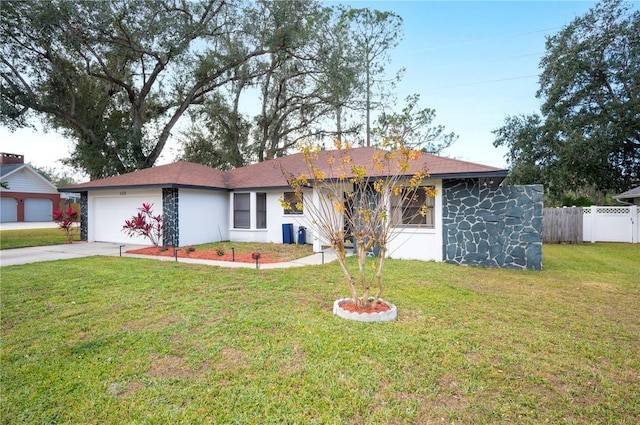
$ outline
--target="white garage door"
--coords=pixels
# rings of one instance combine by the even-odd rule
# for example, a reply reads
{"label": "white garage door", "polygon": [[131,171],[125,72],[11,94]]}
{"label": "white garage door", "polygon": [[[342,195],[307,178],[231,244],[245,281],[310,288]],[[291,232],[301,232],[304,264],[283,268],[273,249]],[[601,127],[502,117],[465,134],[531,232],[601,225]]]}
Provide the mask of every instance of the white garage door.
{"label": "white garage door", "polygon": [[49,199],[39,199],[33,198],[31,199],[26,199],[24,203],[25,211],[25,222],[41,222],[52,221],[52,201]]}
{"label": "white garage door", "polygon": [[16,199],[12,198],[6,198],[2,197],[4,198],[0,198],[0,222],[17,222],[17,203]]}
{"label": "white garage door", "polygon": [[162,201],[159,195],[155,198],[147,197],[143,199],[136,197],[107,197],[95,198],[92,202],[89,221],[95,236],[94,240],[98,242],[106,242],[147,245],[151,244],[148,239],[142,238],[130,238],[122,229],[126,220],[130,220],[133,215],[137,213],[143,202],[154,203],[153,212],[155,215],[162,214]]}

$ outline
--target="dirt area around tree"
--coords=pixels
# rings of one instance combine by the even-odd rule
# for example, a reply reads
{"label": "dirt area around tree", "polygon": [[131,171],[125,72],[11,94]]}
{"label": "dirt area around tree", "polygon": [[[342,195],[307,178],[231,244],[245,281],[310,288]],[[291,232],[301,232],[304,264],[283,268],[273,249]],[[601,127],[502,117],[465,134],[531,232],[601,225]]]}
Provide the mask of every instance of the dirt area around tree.
{"label": "dirt area around tree", "polygon": [[344,310],[361,314],[379,313],[384,312],[391,310],[391,308],[388,304],[380,302],[375,304],[372,304],[368,307],[359,307],[355,305],[352,301],[340,303],[340,307]]}

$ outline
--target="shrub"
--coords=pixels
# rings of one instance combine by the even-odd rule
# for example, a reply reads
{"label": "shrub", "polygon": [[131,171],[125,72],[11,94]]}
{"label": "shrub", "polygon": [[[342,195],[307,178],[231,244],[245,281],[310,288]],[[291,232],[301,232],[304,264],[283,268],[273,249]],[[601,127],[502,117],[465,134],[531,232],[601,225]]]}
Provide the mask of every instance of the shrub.
{"label": "shrub", "polygon": [[60,229],[62,229],[67,239],[67,242],[72,242],[75,235],[77,233],[78,227],[73,225],[78,221],[78,213],[70,207],[63,211],[59,210],[55,210],[53,214],[53,221],[57,223]]}
{"label": "shrub", "polygon": [[132,216],[131,220],[126,220],[122,230],[127,233],[130,237],[139,236],[149,239],[154,246],[159,246],[162,236],[163,222],[162,215],[154,215],[152,211],[153,204],[143,203],[141,208],[138,208],[138,212],[137,215]]}

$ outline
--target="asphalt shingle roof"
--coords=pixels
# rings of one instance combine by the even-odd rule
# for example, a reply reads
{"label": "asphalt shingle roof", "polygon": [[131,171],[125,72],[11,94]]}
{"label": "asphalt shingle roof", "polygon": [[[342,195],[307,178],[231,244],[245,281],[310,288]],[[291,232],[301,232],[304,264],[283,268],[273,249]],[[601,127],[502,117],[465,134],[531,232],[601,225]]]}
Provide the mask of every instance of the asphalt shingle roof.
{"label": "asphalt shingle roof", "polygon": [[1,178],[11,173],[20,168],[25,167],[25,164],[7,164],[3,165],[0,165],[0,178]]}
{"label": "asphalt shingle roof", "polygon": [[[289,174],[299,175],[303,173],[309,174],[301,152],[285,157],[267,161],[228,171],[228,181],[232,189],[241,189],[271,187],[288,187],[284,171]],[[431,177],[439,178],[448,177],[479,177],[483,175],[506,177],[507,170],[469,162],[427,154],[422,154],[417,161],[412,163],[412,167],[407,174],[411,175],[425,166]],[[373,160],[375,152],[380,149],[370,147],[352,148],[348,154],[354,164],[365,166],[368,171],[368,175],[384,175],[383,172],[374,171]],[[318,160],[314,162],[319,169],[328,169],[327,162],[330,155],[335,155],[337,160],[336,151],[320,151]]]}
{"label": "asphalt shingle roof", "polygon": [[63,191],[75,192],[90,189],[109,189],[125,187],[191,187],[217,189],[227,189],[224,172],[204,165],[183,161],[179,161],[171,164],[153,167],[124,174],[65,187]]}
{"label": "asphalt shingle roof", "polygon": [[[109,189],[125,187],[194,187],[227,190],[267,188],[282,188],[288,186],[286,173],[297,175],[308,172],[301,152],[284,157],[266,161],[227,171],[221,171],[202,165],[181,161],[172,164],[154,167],[121,175],[71,186],[63,189],[65,191],[77,192],[90,189]],[[407,174],[412,174],[425,166],[432,178],[503,177],[507,176],[507,170],[469,162],[427,154],[422,154]],[[351,148],[349,155],[353,163],[364,166],[369,170],[373,170],[373,157],[377,147]],[[328,169],[327,160],[330,155],[336,155],[336,151],[321,151],[317,163]]]}
{"label": "asphalt shingle roof", "polygon": [[640,198],[640,186],[637,187],[620,194],[613,196],[613,198],[618,199],[625,199]]}

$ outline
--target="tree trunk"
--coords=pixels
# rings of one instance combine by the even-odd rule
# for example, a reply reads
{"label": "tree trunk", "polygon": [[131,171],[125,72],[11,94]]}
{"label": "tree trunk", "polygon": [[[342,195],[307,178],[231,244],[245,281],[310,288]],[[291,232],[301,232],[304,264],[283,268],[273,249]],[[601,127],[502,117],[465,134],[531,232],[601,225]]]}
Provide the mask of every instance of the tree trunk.
{"label": "tree trunk", "polygon": [[342,243],[333,246],[334,251],[336,252],[337,258],[343,272],[347,281],[348,286],[351,293],[351,297],[356,306],[358,297],[357,294],[357,289],[353,277],[350,273],[347,266],[346,261],[346,252],[343,241]]}
{"label": "tree trunk", "polygon": [[366,68],[366,100],[365,104],[366,110],[366,146],[369,147],[371,146],[370,137],[370,120],[371,98],[371,89],[369,61],[367,59]]}
{"label": "tree trunk", "polygon": [[337,105],[336,110],[336,126],[337,140],[342,141],[342,122],[341,124],[342,118],[342,107]]}
{"label": "tree trunk", "polygon": [[377,303],[382,293],[383,289],[382,277],[383,275],[382,273],[384,265],[386,254],[386,246],[380,245],[380,251],[379,256],[380,256],[378,265],[376,273],[376,277],[377,283],[378,288],[374,298],[374,302]]}

